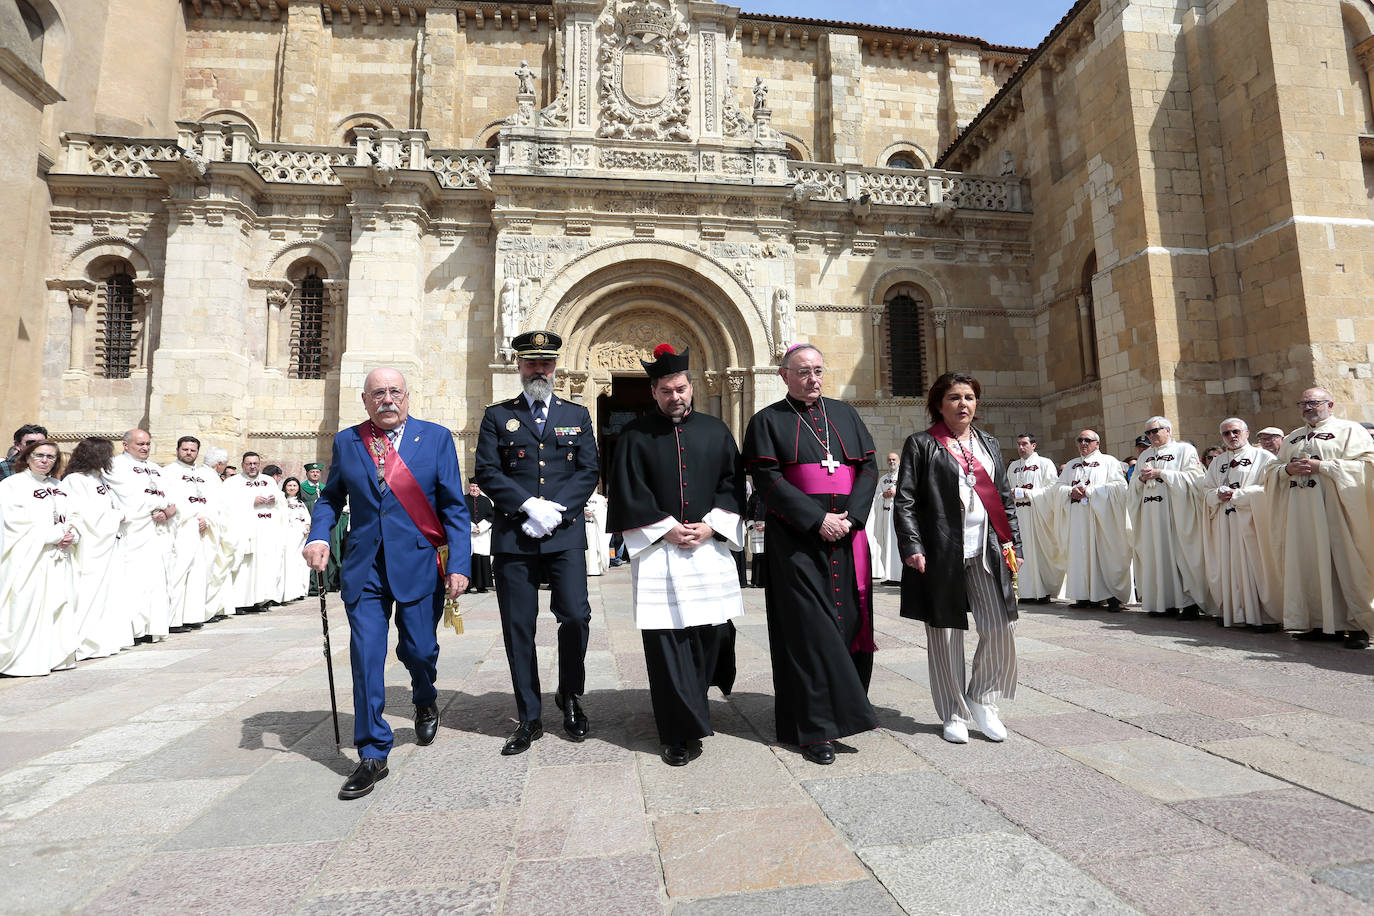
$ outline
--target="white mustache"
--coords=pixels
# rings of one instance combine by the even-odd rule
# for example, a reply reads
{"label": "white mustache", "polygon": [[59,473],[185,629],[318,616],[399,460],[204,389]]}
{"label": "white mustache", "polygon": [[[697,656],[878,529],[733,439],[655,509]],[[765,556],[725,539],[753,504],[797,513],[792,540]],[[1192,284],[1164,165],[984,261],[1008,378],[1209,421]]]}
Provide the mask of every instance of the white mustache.
{"label": "white mustache", "polygon": [[377,409],[379,413],[399,413],[399,407],[393,404],[391,405],[380,405]]}

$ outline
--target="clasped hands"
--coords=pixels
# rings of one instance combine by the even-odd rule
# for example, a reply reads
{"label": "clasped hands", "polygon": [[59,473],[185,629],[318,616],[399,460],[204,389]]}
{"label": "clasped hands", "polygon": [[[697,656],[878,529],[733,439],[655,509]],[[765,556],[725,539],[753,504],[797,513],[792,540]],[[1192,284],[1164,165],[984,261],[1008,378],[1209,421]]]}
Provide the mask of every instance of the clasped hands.
{"label": "clasped hands", "polygon": [[819,530],[820,537],[827,542],[837,541],[846,536],[853,528],[853,524],[847,519],[848,511],[837,513],[826,513]]}
{"label": "clasped hands", "polygon": [[1315,456],[1307,458],[1293,458],[1286,466],[1287,473],[1291,476],[1301,476],[1306,477],[1318,473],[1321,459]]}
{"label": "clasped hands", "polygon": [[1141,480],[1146,481],[1157,480],[1163,478],[1163,471],[1156,468],[1147,467],[1138,470],[1138,474]]}
{"label": "clasped hands", "polygon": [[544,538],[557,529],[563,522],[563,514],[568,507],[558,503],[538,497],[530,497],[521,506],[527,517],[521,526],[523,532],[531,538]]}
{"label": "clasped hands", "polygon": [[714,529],[704,521],[694,523],[681,523],[676,525],[663,536],[670,544],[685,549],[693,549],[710,540],[715,534]]}

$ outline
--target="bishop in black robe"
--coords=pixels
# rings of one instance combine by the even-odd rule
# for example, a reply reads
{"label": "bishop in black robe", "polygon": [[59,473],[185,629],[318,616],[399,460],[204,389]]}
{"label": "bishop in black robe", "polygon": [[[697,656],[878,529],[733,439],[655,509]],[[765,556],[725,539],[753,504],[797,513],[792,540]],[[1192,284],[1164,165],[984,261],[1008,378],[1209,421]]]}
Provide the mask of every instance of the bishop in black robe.
{"label": "bishop in black robe", "polygon": [[[767,564],[766,608],[773,673],[777,740],[806,747],[875,728],[878,720],[866,695],[875,651],[865,524],[873,501],[877,480],[873,440],[856,411],[844,402],[818,397],[811,405],[790,395],[758,412],[751,420],[745,436],[744,457],[755,488],[767,507],[764,557]],[[829,543],[819,533],[827,513],[845,513],[853,528],[846,536]],[[825,459],[831,456],[839,464],[831,469]]]}

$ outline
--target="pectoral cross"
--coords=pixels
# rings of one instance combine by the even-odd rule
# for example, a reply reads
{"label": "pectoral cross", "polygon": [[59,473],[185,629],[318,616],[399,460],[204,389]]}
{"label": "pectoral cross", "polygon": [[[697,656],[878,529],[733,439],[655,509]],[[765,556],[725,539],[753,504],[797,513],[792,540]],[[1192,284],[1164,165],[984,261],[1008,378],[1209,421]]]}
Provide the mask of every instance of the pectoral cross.
{"label": "pectoral cross", "polygon": [[824,459],[819,463],[826,468],[828,474],[833,475],[840,464],[829,452],[827,452]]}

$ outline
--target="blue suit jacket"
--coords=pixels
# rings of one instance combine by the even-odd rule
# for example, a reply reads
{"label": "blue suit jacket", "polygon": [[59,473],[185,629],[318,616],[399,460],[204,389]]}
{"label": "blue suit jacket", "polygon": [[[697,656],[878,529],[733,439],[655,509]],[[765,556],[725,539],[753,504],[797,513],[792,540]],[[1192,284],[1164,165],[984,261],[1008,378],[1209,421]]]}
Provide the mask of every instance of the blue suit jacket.
{"label": "blue suit jacket", "polygon": [[[415,602],[440,586],[435,549],[421,533],[390,489],[383,493],[377,482],[376,465],[355,426],[335,434],[327,481],[314,506],[309,540],[329,540],[330,531],[347,500],[351,514],[342,567],[342,597],[346,604],[355,604],[372,570],[378,549],[384,547],[386,584],[397,602]],[[470,576],[470,523],[456,447],[449,429],[409,416],[397,450],[438,515],[450,547],[446,572]]]}
{"label": "blue suit jacket", "polygon": [[[551,398],[541,437],[524,395],[487,407],[481,424],[476,455],[475,479],[496,507],[491,546],[493,553],[549,553],[586,547],[584,508],[599,479],[599,456],[587,408],[556,396]],[[566,506],[560,527],[543,539],[529,538],[520,528],[527,515],[520,508],[529,497],[541,497]]]}

